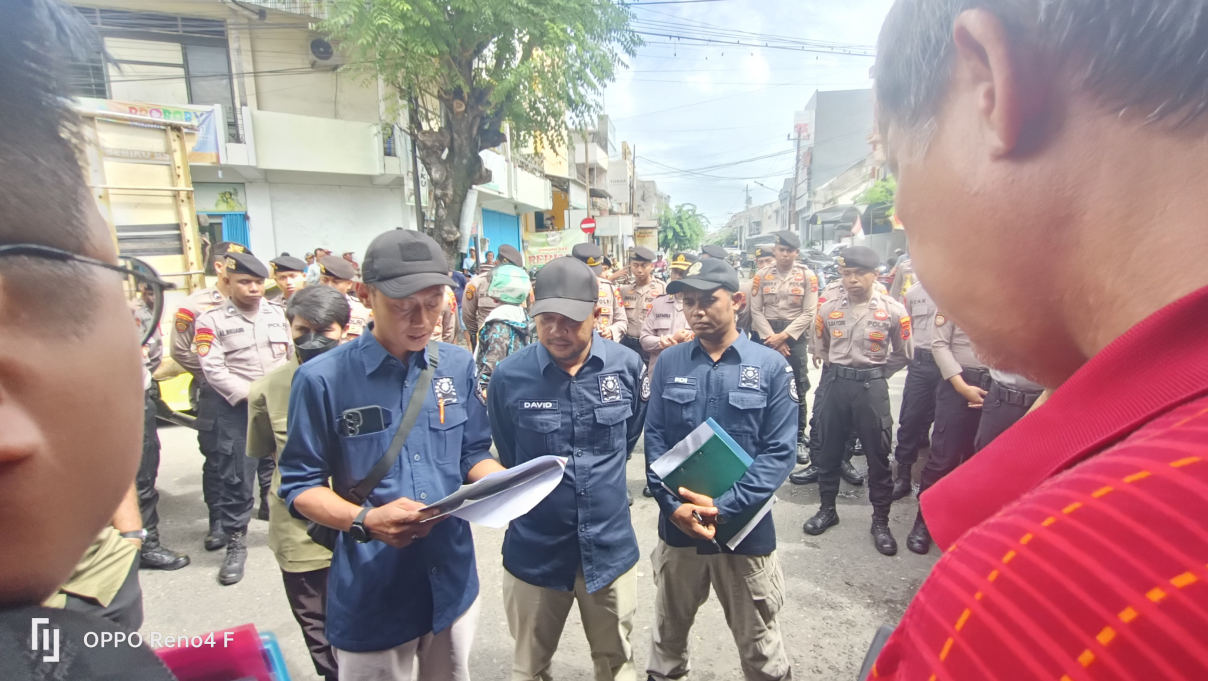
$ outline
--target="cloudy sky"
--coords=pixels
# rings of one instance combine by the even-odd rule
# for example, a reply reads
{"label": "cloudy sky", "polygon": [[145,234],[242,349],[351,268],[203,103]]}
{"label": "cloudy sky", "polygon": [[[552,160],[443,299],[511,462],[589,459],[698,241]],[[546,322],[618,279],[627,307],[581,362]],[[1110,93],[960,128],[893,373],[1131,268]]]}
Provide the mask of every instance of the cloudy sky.
{"label": "cloudy sky", "polygon": [[[647,43],[605,93],[605,109],[613,121],[618,137],[636,147],[638,178],[655,180],[674,203],[692,203],[712,221],[711,229],[720,229],[733,213],[743,208],[748,185],[755,205],[777,200],[783,180],[792,176],[792,144],[789,140],[795,111],[802,109],[815,90],[839,90],[872,87],[868,76],[873,58],[829,53],[830,45],[872,47],[892,0],[642,0],[634,3],[635,25]],[[821,47],[822,53],[763,46],[768,45]],[[731,44],[705,43],[688,37],[730,40]],[[748,163],[734,163],[758,157],[768,157]]]}

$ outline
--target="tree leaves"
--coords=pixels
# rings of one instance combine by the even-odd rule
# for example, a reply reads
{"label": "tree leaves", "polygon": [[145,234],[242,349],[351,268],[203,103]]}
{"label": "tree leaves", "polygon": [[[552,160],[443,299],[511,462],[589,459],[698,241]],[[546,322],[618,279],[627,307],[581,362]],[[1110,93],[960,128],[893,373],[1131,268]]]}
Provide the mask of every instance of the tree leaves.
{"label": "tree leaves", "polygon": [[666,207],[658,219],[659,225],[658,241],[660,250],[670,253],[692,250],[699,248],[708,220],[702,215],[697,212],[696,206],[689,204],[681,204],[672,209]]}

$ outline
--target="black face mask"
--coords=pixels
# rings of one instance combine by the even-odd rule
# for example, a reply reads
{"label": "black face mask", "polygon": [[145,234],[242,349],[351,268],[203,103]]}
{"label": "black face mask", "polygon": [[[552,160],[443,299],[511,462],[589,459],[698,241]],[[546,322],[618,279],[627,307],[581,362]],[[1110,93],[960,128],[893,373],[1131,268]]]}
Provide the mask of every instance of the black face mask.
{"label": "black face mask", "polygon": [[314,358],[335,347],[339,344],[339,340],[322,335],[310,332],[294,339],[296,353],[300,362],[304,363]]}

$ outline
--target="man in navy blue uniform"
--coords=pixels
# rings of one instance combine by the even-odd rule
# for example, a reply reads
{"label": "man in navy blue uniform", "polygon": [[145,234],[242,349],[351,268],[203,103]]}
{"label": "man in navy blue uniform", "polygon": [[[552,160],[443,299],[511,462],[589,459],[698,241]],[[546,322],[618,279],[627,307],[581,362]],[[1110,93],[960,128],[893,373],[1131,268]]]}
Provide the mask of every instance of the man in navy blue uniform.
{"label": "man in navy blue uniform", "polygon": [[515,645],[512,681],[550,679],[550,665],[571,606],[577,600],[593,661],[595,681],[636,680],[630,637],[636,601],[635,566],[640,555],[626,500],[625,463],[642,430],[650,390],[643,361],[636,353],[593,332],[600,315],[597,277],[588,265],[571,256],[549,262],[535,277],[533,310],[539,343],[527,346],[500,363],[488,389],[488,411],[501,464],[509,467],[548,454],[568,457],[561,484],[528,514],[511,522],[504,540],[504,604]]}
{"label": "man in navy blue uniform", "polygon": [[[420,510],[457,489],[465,481],[473,481],[503,468],[491,458],[489,425],[484,405],[475,396],[473,359],[466,350],[442,343],[428,343],[444,307],[449,268],[440,247],[428,236],[415,231],[394,230],[376,237],[365,255],[359,294],[368,299],[376,320],[372,330],[302,366],[296,374],[291,391],[287,441],[281,456],[281,495],[293,513],[341,531],[335,547],[328,585],[327,636],[336,654],[342,681],[412,680],[463,681],[469,678],[468,661],[477,613],[478,582],[470,527],[460,518],[421,523],[431,514]],[[398,458],[361,507],[340,495],[364,479],[386,452],[413,396],[418,377],[429,364],[432,347],[437,349],[436,367],[414,427],[410,429]]]}
{"label": "man in navy blue uniform", "polygon": [[[775,529],[769,512],[734,549],[714,544],[717,526],[767,502],[787,477],[795,462],[800,397],[791,367],[780,353],[749,340],[736,329],[736,313],[744,302],[736,272],[724,260],[710,258],[692,265],[685,278],[668,284],[668,294],[682,293],[685,314],[696,340],[667,348],[662,354],[650,378],[651,391],[645,442],[648,482],[660,507],[659,538],[651,559],[656,586],[655,625],[647,673],[657,681],[681,678],[689,671],[688,634],[696,614],[712,589],[717,594],[738,649],[744,677],[751,681],[791,680],[791,669],[776,616],[784,600],[783,575],[777,558]],[[671,494],[648,467],[707,418],[714,418],[755,461],[732,489],[715,499],[682,488]]]}

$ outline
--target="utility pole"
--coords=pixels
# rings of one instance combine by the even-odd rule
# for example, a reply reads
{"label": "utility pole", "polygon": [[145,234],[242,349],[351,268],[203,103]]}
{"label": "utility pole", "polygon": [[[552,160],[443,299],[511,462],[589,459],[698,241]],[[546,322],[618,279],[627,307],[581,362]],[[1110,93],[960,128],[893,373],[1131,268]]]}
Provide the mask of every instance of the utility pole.
{"label": "utility pole", "polygon": [[[411,155],[413,175],[413,189],[414,193],[417,224],[416,230],[424,233],[425,223],[422,202],[417,145],[417,132],[412,125],[411,135]],[[412,92],[409,103],[414,113],[413,121],[418,120],[419,116],[417,99]]]}
{"label": "utility pole", "polygon": [[751,210],[752,202],[749,184],[745,186],[745,207],[744,211],[746,219],[746,225],[739,239],[739,248],[745,251],[746,247],[746,243],[750,233],[751,223]]}
{"label": "utility pole", "polygon": [[789,205],[786,217],[786,229],[790,231],[798,231],[796,226],[797,218],[797,212],[796,208],[800,165],[801,134],[799,129],[795,129],[796,140],[795,144],[794,171],[793,182],[790,190]]}

